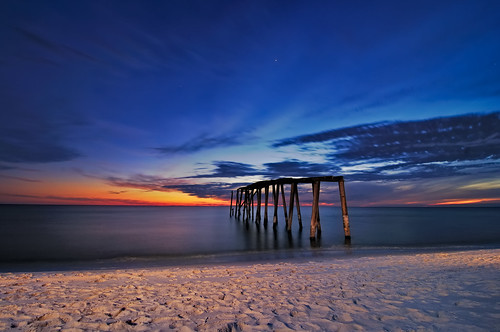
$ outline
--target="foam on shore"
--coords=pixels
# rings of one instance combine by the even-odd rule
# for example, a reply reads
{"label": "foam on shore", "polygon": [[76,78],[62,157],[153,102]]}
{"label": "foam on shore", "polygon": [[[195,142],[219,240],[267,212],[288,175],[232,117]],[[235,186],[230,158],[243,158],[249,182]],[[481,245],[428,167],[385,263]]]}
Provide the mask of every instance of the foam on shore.
{"label": "foam on shore", "polygon": [[300,262],[184,267],[145,269],[51,273],[0,273],[0,330],[111,330],[149,331],[153,330],[212,331],[304,330],[308,331],[397,330],[459,330],[490,331],[500,328],[500,249],[406,255],[392,255],[346,259],[325,259]]}

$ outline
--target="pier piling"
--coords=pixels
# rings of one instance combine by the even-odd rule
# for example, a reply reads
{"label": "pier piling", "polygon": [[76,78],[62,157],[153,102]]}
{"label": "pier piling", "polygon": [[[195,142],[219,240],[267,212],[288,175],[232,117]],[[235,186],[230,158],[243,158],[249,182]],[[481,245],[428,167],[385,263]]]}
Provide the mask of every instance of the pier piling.
{"label": "pier piling", "polygon": [[[297,217],[300,229],[303,228],[298,189],[298,184],[312,184],[313,197],[310,230],[310,238],[313,239],[321,236],[321,227],[319,207],[319,199],[321,182],[337,182],[340,195],[340,203],[342,211],[342,219],[345,238],[347,243],[350,241],[351,237],[344,181],[343,176],[324,176],[320,177],[296,178],[281,178],[273,180],[261,181],[237,189],[236,194],[235,205],[233,209],[233,191],[231,192],[230,211],[230,216],[236,216],[239,220],[243,209],[243,218],[247,223],[251,220],[259,224],[262,218],[261,214],[262,202],[262,191],[263,187],[265,191],[264,214],[264,225],[267,226],[268,218],[268,208],[270,185],[272,190],[273,205],[273,228],[276,228],[278,223],[278,209],[280,198],[280,188],[281,190],[281,198],[287,231],[291,232],[295,206],[297,210]],[[286,184],[290,185],[289,207],[287,208],[285,189]],[[255,206],[256,211],[254,213],[254,196],[258,196]]]}
{"label": "pier piling", "polygon": [[231,195],[230,206],[230,218],[233,214],[233,191],[231,191]]}
{"label": "pier piling", "polygon": [[264,219],[264,226],[267,226],[268,220],[268,201],[269,189],[269,185],[265,186],[265,202]]}

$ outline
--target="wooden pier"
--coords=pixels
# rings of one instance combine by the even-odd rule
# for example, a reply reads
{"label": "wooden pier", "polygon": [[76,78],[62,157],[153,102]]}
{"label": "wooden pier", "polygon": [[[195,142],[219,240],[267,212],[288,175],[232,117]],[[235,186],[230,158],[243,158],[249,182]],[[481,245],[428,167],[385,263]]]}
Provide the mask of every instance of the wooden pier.
{"label": "wooden pier", "polygon": [[[312,239],[320,236],[321,232],[321,228],[319,210],[319,204],[320,186],[321,182],[338,182],[343,221],[343,228],[346,241],[350,241],[351,236],[349,222],[344,183],[344,178],[341,176],[325,176],[321,177],[293,178],[281,178],[273,180],[261,181],[237,189],[236,194],[234,208],[233,207],[233,191],[231,191],[230,216],[234,216],[239,219],[241,218],[245,221],[253,220],[259,225],[261,221],[262,189],[264,189],[264,216],[263,221],[265,226],[267,226],[268,220],[268,213],[269,193],[271,188],[274,208],[273,219],[273,227],[276,228],[278,221],[278,211],[280,192],[281,191],[282,204],[287,230],[291,232],[294,209],[296,207],[298,222],[301,230],[303,226],[299,200],[298,184],[312,184],[312,191],[313,195],[311,220],[310,227],[310,238]],[[288,209],[285,197],[285,185],[290,185],[290,191]],[[257,197],[255,216],[254,215],[254,197]]]}

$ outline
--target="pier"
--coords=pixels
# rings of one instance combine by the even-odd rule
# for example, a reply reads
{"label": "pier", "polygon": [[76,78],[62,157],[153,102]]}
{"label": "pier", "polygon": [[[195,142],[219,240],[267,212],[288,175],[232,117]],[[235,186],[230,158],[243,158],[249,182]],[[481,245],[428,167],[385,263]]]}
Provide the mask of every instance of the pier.
{"label": "pier", "polygon": [[[321,235],[321,227],[319,211],[319,204],[320,188],[321,182],[337,182],[339,189],[344,233],[346,241],[350,241],[351,237],[344,182],[343,176],[324,176],[322,177],[290,178],[281,178],[273,180],[261,181],[236,189],[236,195],[233,206],[234,191],[231,191],[230,216],[234,216],[247,222],[251,220],[260,225],[262,218],[261,214],[262,198],[262,192],[264,189],[264,211],[263,222],[266,227],[268,223],[268,213],[269,197],[270,191],[272,191],[273,217],[273,227],[276,228],[278,223],[278,212],[280,196],[281,191],[281,199],[287,230],[290,232],[292,228],[293,212],[295,207],[300,230],[303,226],[299,199],[298,184],[312,184],[312,192],[313,196],[310,229],[310,238],[313,239]],[[285,197],[285,185],[290,185],[290,192],[288,206]],[[254,210],[255,196],[256,198],[256,210],[254,215]]]}

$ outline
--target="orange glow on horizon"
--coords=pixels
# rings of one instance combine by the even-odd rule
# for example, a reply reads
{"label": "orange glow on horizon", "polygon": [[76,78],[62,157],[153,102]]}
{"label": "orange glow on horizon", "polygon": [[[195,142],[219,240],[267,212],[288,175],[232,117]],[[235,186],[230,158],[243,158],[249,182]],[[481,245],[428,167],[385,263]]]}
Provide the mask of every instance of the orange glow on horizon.
{"label": "orange glow on horizon", "polygon": [[178,191],[161,191],[111,186],[98,180],[85,179],[83,180],[70,182],[55,178],[51,180],[47,181],[31,183],[22,183],[11,181],[0,191],[0,203],[5,204],[42,204],[65,205],[133,205],[142,206],[146,205],[163,206],[228,206],[230,202],[223,199],[213,198],[201,198]]}
{"label": "orange glow on horizon", "polygon": [[489,202],[493,202],[497,201],[500,202],[500,198],[482,198],[478,199],[474,199],[456,200],[451,200],[430,204],[435,206],[440,205],[462,205],[478,203]]}

